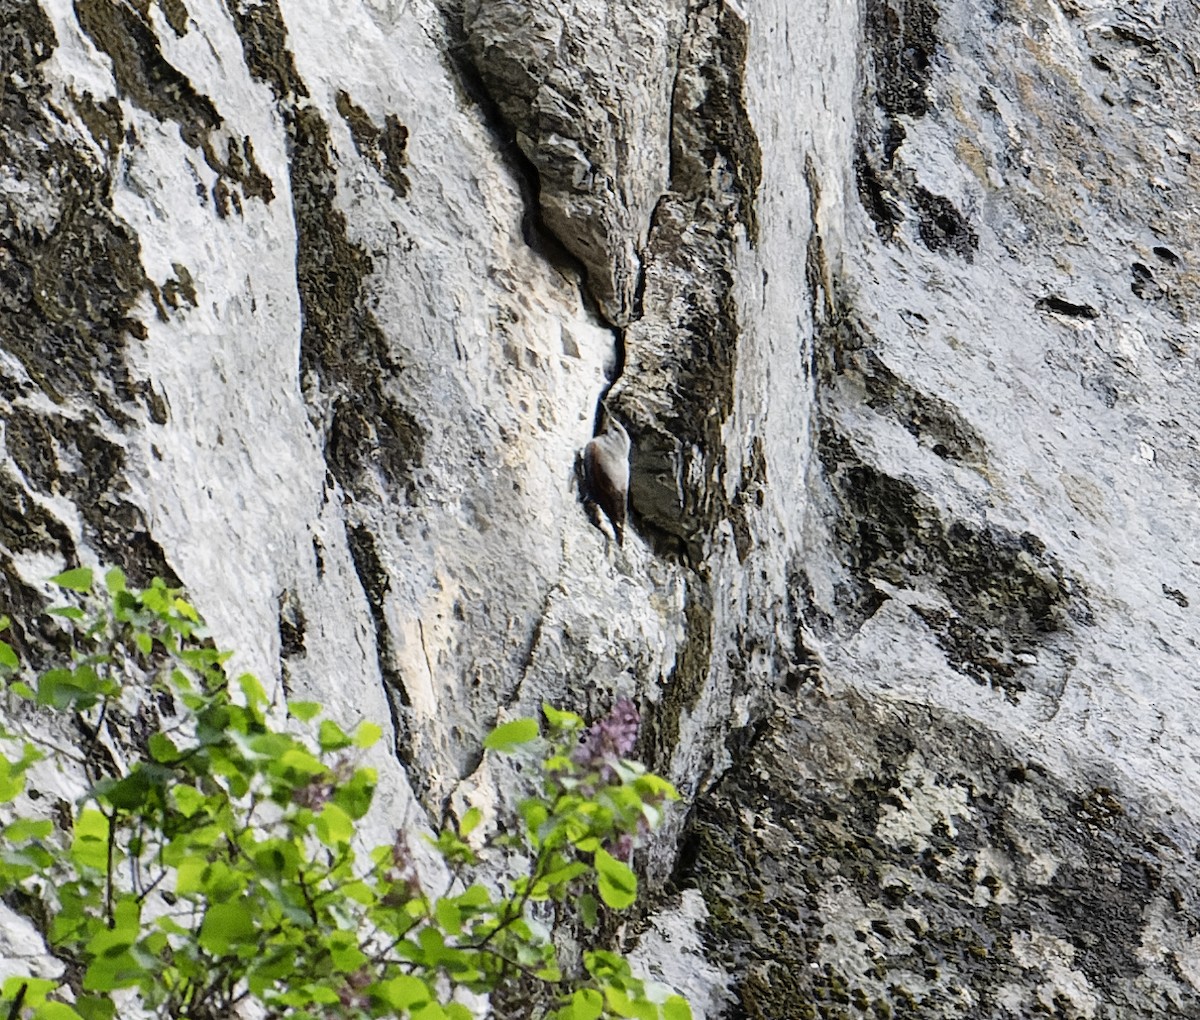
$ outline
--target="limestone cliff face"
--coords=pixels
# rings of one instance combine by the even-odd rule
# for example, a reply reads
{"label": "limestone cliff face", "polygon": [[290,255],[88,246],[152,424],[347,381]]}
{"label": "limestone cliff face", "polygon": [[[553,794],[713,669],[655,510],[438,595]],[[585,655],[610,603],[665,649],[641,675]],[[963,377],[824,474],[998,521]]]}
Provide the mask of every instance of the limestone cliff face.
{"label": "limestone cliff face", "polygon": [[[490,796],[478,744],[495,722],[552,700],[590,713],[627,694],[644,706],[646,757],[675,780],[690,804],[643,862],[655,892],[639,952],[711,1017],[1200,1017],[1200,802],[1198,337],[1193,319],[1200,245],[1200,16],[1191,4],[958,0],[567,0],[0,0],[0,607],[28,622],[48,597],[43,578],[74,562],[121,562],[139,582],[157,574],[184,583],[226,647],[284,691],[391,725],[387,819],[417,824],[449,799]],[[574,464],[604,401],[632,434],[631,525],[623,549],[590,524],[578,500]]]}

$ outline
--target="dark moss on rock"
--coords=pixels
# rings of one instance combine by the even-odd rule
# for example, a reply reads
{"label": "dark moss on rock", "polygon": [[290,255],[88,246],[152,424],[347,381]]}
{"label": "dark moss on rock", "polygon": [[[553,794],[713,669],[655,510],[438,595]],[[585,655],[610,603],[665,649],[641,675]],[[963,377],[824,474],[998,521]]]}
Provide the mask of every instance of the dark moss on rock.
{"label": "dark moss on rock", "polygon": [[906,207],[912,212],[918,239],[934,253],[954,254],[971,261],[979,244],[979,236],[965,214],[946,196],[935,194],[918,184],[914,172],[897,161],[895,155],[907,136],[905,121],[926,116],[932,111],[930,95],[935,60],[941,51],[937,33],[939,7],[931,0],[868,0],[864,22],[867,57],[857,120],[857,142],[854,165],[858,197],[881,239],[890,242],[898,241]]}
{"label": "dark moss on rock", "polygon": [[[696,565],[718,522],[732,515],[723,487],[723,425],[732,411],[737,352],[741,328],[733,284],[735,255],[740,236],[757,237],[756,203],[761,174],[761,155],[745,105],[746,25],[731,10],[708,8],[691,11],[678,73],[695,75],[706,83],[702,101],[691,107],[677,94],[672,123],[672,190],[657,204],[644,252],[639,314],[656,325],[647,329],[637,322],[624,331],[625,368],[610,400],[633,429],[629,503],[639,530],[661,554],[679,555]],[[644,405],[659,408],[652,422],[639,412]],[[748,522],[744,522],[742,545],[749,549]],[[706,479],[704,485],[685,484],[684,479]]]}
{"label": "dark moss on rock", "polygon": [[138,105],[162,120],[172,120],[179,124],[181,136],[190,146],[199,147],[207,134],[223,122],[211,100],[196,91],[189,79],[163,57],[156,36],[145,18],[133,8],[103,0],[75,0],[74,7],[79,24],[95,45],[111,59],[114,77],[121,92]]}
{"label": "dark moss on rock", "polygon": [[197,304],[197,295],[193,278],[186,266],[176,262],[171,264],[175,276],[166,281],[161,290],[163,300],[166,305],[173,309],[184,307],[196,308]]}
{"label": "dark moss on rock", "polygon": [[652,718],[644,729],[643,742],[652,767],[666,770],[679,744],[681,715],[690,710],[706,688],[711,671],[714,621],[710,589],[699,577],[690,579],[685,605],[686,639],[677,656],[676,665],[664,688],[664,695]]}
{"label": "dark moss on rock", "polygon": [[[149,283],[142,270],[136,237],[112,215],[106,174],[63,142],[47,140],[41,145],[0,129],[0,157],[21,176],[39,183],[53,176],[57,183],[53,195],[44,191],[39,198],[57,209],[50,229],[34,221],[10,198],[0,200],[4,247],[0,254],[0,334],[8,352],[17,358],[34,383],[58,404],[74,395],[92,395],[95,375],[107,376],[119,401],[130,402],[138,396],[122,355],[129,335],[140,335],[142,327],[130,318],[134,302]],[[110,401],[105,410],[116,417],[121,414]]]}
{"label": "dark moss on rock", "polygon": [[[84,540],[103,562],[120,563],[134,584],[145,584],[158,575],[172,584],[179,584],[160,547],[149,534],[142,512],[128,500],[125,449],[104,436],[101,423],[91,414],[78,419],[35,411],[16,405],[6,415],[6,447],[31,490],[46,495],[66,497],[81,510]],[[66,542],[60,552],[70,561],[75,546],[62,526],[53,531],[56,541]],[[29,496],[23,502],[29,510],[36,505]],[[0,540],[0,544],[17,551],[22,548]]]}
{"label": "dark moss on rock", "polygon": [[[4,523],[0,525],[0,602],[28,615],[41,600],[20,581],[14,558],[37,551],[75,562],[78,554],[70,531],[45,508],[38,495],[67,497],[78,507],[85,541],[99,557],[124,564],[134,583],[146,583],[154,574],[175,580],[139,509],[130,502],[123,478],[125,450],[114,436],[136,419],[139,407],[154,404],[146,384],[132,375],[125,352],[128,342],[144,337],[144,327],[133,318],[135,303],[151,286],[142,269],[137,237],[114,215],[109,167],[87,139],[72,139],[50,106],[41,67],[57,45],[53,28],[36,2],[0,0],[0,49],[4,86],[0,91],[0,175],[20,186],[0,189],[0,346],[22,369],[14,374],[0,372],[0,414],[5,418],[5,444],[20,475],[3,476]],[[84,95],[76,104],[92,137],[111,156],[124,138],[119,106]],[[54,403],[93,409],[49,414],[32,394],[39,390]]]}
{"label": "dark moss on rock", "polygon": [[84,92],[81,96],[75,97],[75,107],[96,144],[105,149],[107,155],[111,158],[117,153],[125,139],[125,127],[119,100],[113,97],[97,102],[90,92]]}
{"label": "dark moss on rock", "polygon": [[755,543],[753,523],[755,513],[763,507],[768,489],[767,466],[765,450],[761,438],[756,435],[752,440],[748,458],[743,464],[738,486],[730,502],[730,524],[733,530],[736,552],[740,563],[745,563]]}
{"label": "dark moss on rock", "polygon": [[256,163],[252,140],[246,135],[239,143],[233,136],[226,139],[224,159],[218,152],[211,140],[206,140],[201,147],[207,164],[219,175],[212,188],[214,207],[222,219],[232,212],[242,213],[242,197],[259,199],[268,205],[274,198],[274,184]]}
{"label": "dark moss on rock", "polygon": [[279,596],[277,617],[280,639],[281,657],[286,659],[305,654],[306,650],[305,644],[307,627],[307,620],[298,596],[288,588]]}
{"label": "dark moss on rock", "polygon": [[[268,84],[282,104],[290,145],[290,180],[297,231],[297,280],[303,319],[301,338],[301,382],[315,424],[324,439],[328,468],[346,492],[360,498],[393,497],[399,493],[415,496],[414,471],[420,466],[425,432],[414,416],[390,395],[390,383],[402,369],[369,307],[370,296],[365,282],[373,270],[369,256],[348,237],[346,218],[334,202],[335,172],[328,126],[314,107],[296,108],[296,101],[309,95],[287,46],[287,29],[275,0],[251,6],[231,0],[230,6],[250,72]],[[354,140],[375,145],[385,171],[394,175],[403,156],[403,142],[392,128],[377,129],[343,92],[338,107],[357,130]],[[248,184],[266,179],[256,167],[248,138],[237,166]],[[235,165],[232,145],[227,164]]]}
{"label": "dark moss on rock", "polygon": [[[1156,959],[1142,949],[1152,913],[1181,931],[1195,930],[1195,861],[1156,831],[1154,822],[1114,808],[1101,783],[1079,792],[1066,787],[975,723],[910,703],[864,700],[846,691],[834,699],[810,688],[799,703],[786,703],[712,794],[698,803],[677,883],[699,887],[709,907],[708,950],[733,974],[736,1002],[729,1015],[757,1020],[852,1016],[1021,1018],[1045,1013],[1044,1002],[1058,998],[1063,1015],[1087,1015],[1090,995],[1098,1018],[1200,1015],[1200,996],[1166,958]],[[1096,828],[1086,812],[1099,800],[1105,804],[1103,828]],[[1061,971],[1045,960],[1062,959]]]}
{"label": "dark moss on rock", "polygon": [[68,529],[31,497],[9,470],[0,469],[0,611],[11,618],[11,630],[4,636],[24,658],[36,657],[37,653],[54,634],[39,618],[47,603],[43,594],[26,584],[17,570],[13,554],[35,552],[72,558],[76,548]]}
{"label": "dark moss on rock", "polygon": [[839,381],[861,389],[863,403],[900,424],[924,447],[942,459],[982,468],[987,462],[986,444],[978,432],[953,405],[940,398],[921,391],[892,370],[854,329],[843,323],[829,335],[833,345],[831,365]]}
{"label": "dark moss on rock", "polygon": [[692,8],[686,35],[691,37],[692,52],[701,58],[696,71],[705,84],[699,104],[687,109],[680,92],[676,92],[671,142],[672,158],[672,191],[696,194],[711,189],[718,167],[727,182],[725,192],[718,197],[721,207],[734,210],[733,219],[744,227],[748,239],[753,245],[758,239],[757,199],[762,179],[762,153],[746,103],[745,87],[750,28],[745,18],[726,5]]}
{"label": "dark moss on rock", "polygon": [[187,33],[189,13],[182,0],[158,0],[159,6],[170,26],[178,37],[182,37]]}
{"label": "dark moss on rock", "polygon": [[277,99],[292,104],[298,99],[307,97],[309,93],[297,71],[292,53],[287,44],[287,28],[277,1],[249,2],[245,0],[224,0],[240,38],[247,67],[255,78],[267,84]]}
{"label": "dark moss on rock", "polygon": [[919,118],[929,110],[928,92],[932,77],[932,63],[938,48],[937,25],[940,10],[932,0],[868,0],[865,11],[865,32],[876,100],[889,117],[906,116]]}
{"label": "dark moss on rock", "polygon": [[410,185],[407,176],[402,169],[408,164],[406,150],[408,139],[408,130],[394,114],[387,114],[383,128],[378,127],[363,108],[355,105],[346,91],[339,91],[337,95],[337,108],[349,127],[358,152],[373,165],[399,198],[407,197]]}
{"label": "dark moss on rock", "polygon": [[314,108],[298,109],[291,123],[293,146],[290,168],[298,237],[297,275],[304,322],[301,335],[301,368],[306,395],[325,440],[325,457],[331,471],[346,491],[362,497],[380,490],[415,497],[414,470],[420,466],[425,435],[421,424],[389,394],[389,381],[403,371],[371,311],[365,282],[372,270],[370,259],[347,235],[347,221],[333,201],[334,177],[327,126]]}
{"label": "dark moss on rock", "polygon": [[346,528],[346,536],[357,576],[367,600],[374,626],[377,660],[388,701],[395,742],[394,749],[396,756],[406,767],[409,781],[418,797],[428,806],[435,781],[427,769],[421,766],[420,734],[414,729],[411,711],[411,701],[402,675],[395,665],[393,640],[386,614],[386,602],[391,588],[388,572],[382,561],[373,535],[365,526],[351,526]]}
{"label": "dark moss on rock", "polygon": [[1014,701],[1026,690],[1023,661],[1072,620],[1086,623],[1091,616],[1080,584],[1067,576],[1063,567],[1032,533],[1018,534],[996,525],[980,526],[952,518],[928,500],[911,482],[893,477],[864,462],[849,443],[833,429],[822,432],[819,448],[836,509],[834,532],[842,546],[845,564],[858,589],[842,597],[842,611],[863,620],[877,609],[880,597],[874,579],[915,591],[934,589],[943,595],[948,608],[916,607],[951,663],[958,671],[1003,690]]}
{"label": "dark moss on rock", "polygon": [[865,151],[860,147],[854,163],[856,185],[860,201],[871,219],[880,238],[886,241],[894,240],[903,217],[903,213],[890,188]]}
{"label": "dark moss on rock", "polygon": [[[122,355],[129,336],[142,330],[130,317],[135,302],[149,283],[142,270],[136,236],[113,214],[108,174],[82,140],[74,145],[64,139],[58,120],[50,121],[41,66],[57,45],[51,24],[35,2],[0,0],[0,55],[6,77],[0,107],[0,174],[26,185],[0,195],[0,344],[20,362],[32,382],[58,404],[75,395],[95,400],[96,377],[106,377],[118,402],[131,402],[138,396]],[[97,131],[108,138],[120,137],[119,113],[109,104],[94,107],[104,126]],[[114,419],[125,417],[102,393],[97,396]]]}
{"label": "dark moss on rock", "polygon": [[913,187],[912,196],[918,217],[918,234],[924,244],[933,252],[951,252],[961,256],[970,262],[979,244],[979,237],[966,218],[949,199],[920,187]]}
{"label": "dark moss on rock", "polygon": [[65,550],[74,550],[74,543],[66,527],[37,503],[9,473],[0,470],[0,549],[22,552],[38,552],[52,555]]}

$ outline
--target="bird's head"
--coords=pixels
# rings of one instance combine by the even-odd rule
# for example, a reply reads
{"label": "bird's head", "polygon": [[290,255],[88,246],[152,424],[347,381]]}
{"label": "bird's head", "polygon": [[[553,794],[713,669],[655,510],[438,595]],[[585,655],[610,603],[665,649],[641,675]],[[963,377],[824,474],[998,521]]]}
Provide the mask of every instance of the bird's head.
{"label": "bird's head", "polygon": [[605,413],[605,432],[618,438],[628,450],[630,442],[629,435],[626,429],[618,419],[606,410]]}

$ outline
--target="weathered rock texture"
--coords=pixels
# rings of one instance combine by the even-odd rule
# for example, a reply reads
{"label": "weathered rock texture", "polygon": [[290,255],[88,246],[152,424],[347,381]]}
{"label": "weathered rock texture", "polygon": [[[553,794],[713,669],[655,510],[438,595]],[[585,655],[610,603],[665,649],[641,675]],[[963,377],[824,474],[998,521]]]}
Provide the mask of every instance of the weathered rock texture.
{"label": "weathered rock texture", "polygon": [[[225,645],[285,691],[391,724],[387,823],[493,795],[479,740],[496,721],[551,700],[593,713],[625,693],[644,706],[646,756],[676,781],[690,802],[643,861],[654,893],[640,957],[714,1017],[1200,1017],[1200,669],[1195,661],[1200,573],[1196,251],[1200,250],[1200,16],[1191,4],[960,0],[755,0],[76,0],[0,0],[0,601],[32,648],[47,575],[76,562],[120,562],[140,582],[157,573],[186,584]],[[596,427],[601,399],[633,436],[630,527],[622,550],[588,522],[575,489],[575,456]],[[11,960],[38,950],[16,929],[4,935]]]}

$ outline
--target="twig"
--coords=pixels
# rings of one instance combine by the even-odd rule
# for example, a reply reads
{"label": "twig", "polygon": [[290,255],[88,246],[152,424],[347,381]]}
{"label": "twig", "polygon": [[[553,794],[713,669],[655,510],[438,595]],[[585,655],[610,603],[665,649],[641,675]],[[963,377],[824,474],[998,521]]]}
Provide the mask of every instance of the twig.
{"label": "twig", "polygon": [[110,815],[105,813],[102,807],[101,812],[108,822],[107,864],[106,871],[106,889],[105,896],[107,921],[110,929],[114,928],[115,922],[113,904],[114,872],[114,861],[116,846],[116,822],[118,813],[115,808]]}
{"label": "twig", "polygon": [[8,1014],[7,1020],[18,1020],[20,1012],[26,993],[28,987],[27,983],[22,983],[19,988]]}

